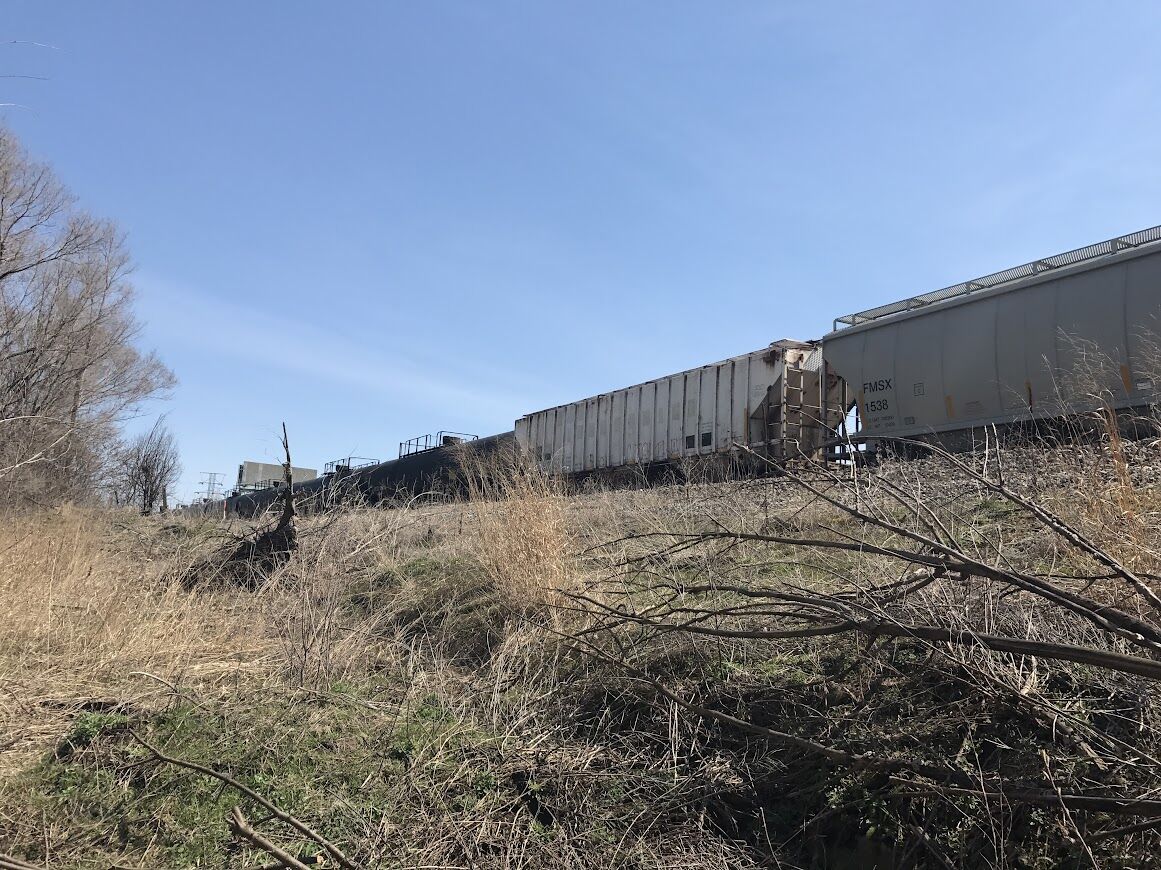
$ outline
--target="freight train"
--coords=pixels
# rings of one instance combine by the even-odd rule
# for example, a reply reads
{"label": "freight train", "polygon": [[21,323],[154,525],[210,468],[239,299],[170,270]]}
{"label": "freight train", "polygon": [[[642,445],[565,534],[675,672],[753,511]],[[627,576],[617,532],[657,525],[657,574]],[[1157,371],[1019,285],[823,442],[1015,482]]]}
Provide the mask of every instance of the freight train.
{"label": "freight train", "polygon": [[[348,459],[329,463],[323,475],[315,479],[292,483],[292,493],[301,509],[309,511],[323,510],[335,504],[356,502],[362,504],[377,505],[430,493],[439,494],[464,490],[467,485],[463,472],[466,456],[485,461],[491,454],[514,447],[513,431],[480,438],[465,439],[440,433],[429,439],[431,445],[408,451],[406,446],[397,459],[360,465]],[[285,491],[281,483],[251,491],[238,489],[224,499],[200,506],[200,511],[249,517],[262,513],[278,500]]]}
{"label": "freight train", "polygon": [[[513,431],[458,443],[439,438],[403,444],[398,459],[359,467],[333,462],[322,477],[292,485],[305,501],[321,505],[355,494],[369,502],[458,486],[463,455],[486,455],[501,449],[519,448],[549,474],[644,479],[693,461],[735,473],[760,473],[796,457],[822,458],[853,437],[871,449],[895,439],[929,439],[959,449],[971,443],[984,428],[1050,420],[1090,408],[1096,398],[1117,411],[1150,407],[1157,402],[1161,363],[1161,227],[1154,227],[834,320],[832,332],[815,341],[781,340],[751,353],[525,415],[515,421]],[[274,487],[255,492],[237,492],[209,509],[251,516],[274,501],[280,490]]]}

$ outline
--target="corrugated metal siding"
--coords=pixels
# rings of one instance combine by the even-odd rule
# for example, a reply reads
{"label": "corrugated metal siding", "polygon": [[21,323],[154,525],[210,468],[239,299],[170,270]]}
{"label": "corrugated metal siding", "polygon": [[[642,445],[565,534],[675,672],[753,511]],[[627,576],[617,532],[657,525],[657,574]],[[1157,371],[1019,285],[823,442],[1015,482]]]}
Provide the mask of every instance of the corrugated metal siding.
{"label": "corrugated metal siding", "polygon": [[1021,285],[1010,285],[923,310],[830,334],[822,342],[827,361],[857,394],[864,432],[872,434],[907,436],[1064,413],[1090,407],[1097,392],[1110,396],[1119,409],[1158,401],[1161,370],[1158,339],[1161,334],[1161,250],[1124,252],[1113,258],[1073,267],[1067,274],[1037,277]]}
{"label": "corrugated metal siding", "polygon": [[750,421],[781,374],[782,359],[766,349],[525,416],[516,425],[517,438],[545,470],[569,473],[619,467],[729,451],[734,443],[756,444],[764,435],[764,428]]}

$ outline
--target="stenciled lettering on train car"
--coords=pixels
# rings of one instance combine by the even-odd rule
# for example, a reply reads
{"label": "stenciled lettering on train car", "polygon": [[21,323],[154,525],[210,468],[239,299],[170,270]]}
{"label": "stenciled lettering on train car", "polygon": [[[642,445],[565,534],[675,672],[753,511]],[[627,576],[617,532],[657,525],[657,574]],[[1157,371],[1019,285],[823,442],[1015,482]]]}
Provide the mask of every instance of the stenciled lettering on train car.
{"label": "stenciled lettering on train car", "polygon": [[880,378],[869,380],[862,383],[862,399],[865,422],[869,429],[878,429],[894,426],[896,422],[893,406],[893,395],[894,389],[893,378]]}

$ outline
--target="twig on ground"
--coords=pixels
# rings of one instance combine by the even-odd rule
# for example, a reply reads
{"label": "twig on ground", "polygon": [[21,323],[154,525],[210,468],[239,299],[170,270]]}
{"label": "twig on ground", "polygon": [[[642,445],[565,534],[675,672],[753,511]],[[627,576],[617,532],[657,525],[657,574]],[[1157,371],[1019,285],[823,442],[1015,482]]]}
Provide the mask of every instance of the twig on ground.
{"label": "twig on ground", "polygon": [[42,870],[44,869],[13,856],[0,854],[0,870]]}
{"label": "twig on ground", "polygon": [[292,870],[311,870],[308,866],[252,828],[239,807],[235,806],[227,817],[227,823],[231,831],[235,836],[268,853],[277,859],[279,867],[292,868]]}
{"label": "twig on ground", "polygon": [[198,772],[223,782],[260,804],[275,817],[289,825],[323,848],[341,867],[356,870],[357,866],[337,847],[297,818],[283,810],[244,784],[225,774],[206,766],[165,754],[130,729],[129,734],[160,761]]}
{"label": "twig on ground", "polygon": [[[893,784],[927,789],[934,794],[961,794],[1044,806],[1099,811],[1117,815],[1142,815],[1161,813],[1161,800],[1076,793],[1062,793],[1000,781],[977,780],[965,773],[949,767],[941,767],[897,757],[881,757],[868,753],[857,754],[789,733],[769,728],[689,701],[640,669],[613,657],[583,639],[573,638],[583,655],[618,666],[635,679],[648,685],[664,698],[702,717],[723,723],[856,770],[872,770],[887,774]],[[928,787],[890,774],[910,772],[933,782]]]}

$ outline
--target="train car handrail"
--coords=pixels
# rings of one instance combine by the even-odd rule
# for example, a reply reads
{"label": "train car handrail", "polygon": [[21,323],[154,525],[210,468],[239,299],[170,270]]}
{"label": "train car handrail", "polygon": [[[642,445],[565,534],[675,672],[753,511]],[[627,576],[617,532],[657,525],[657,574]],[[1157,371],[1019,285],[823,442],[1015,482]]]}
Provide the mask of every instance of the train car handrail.
{"label": "train car handrail", "polygon": [[833,331],[846,329],[896,314],[921,308],[934,303],[969,295],[1066,266],[1075,265],[1161,241],[1161,226],[1156,226],[1119,237],[1034,261],[913,297],[837,318],[833,321]]}
{"label": "train car handrail", "polygon": [[467,441],[474,441],[478,439],[478,435],[445,430],[441,430],[435,433],[427,433],[399,443],[399,458],[417,453],[425,452],[439,447]]}
{"label": "train car handrail", "polygon": [[350,456],[345,458],[330,461],[325,464],[324,469],[324,476],[336,474],[336,472],[347,473],[351,471],[379,464],[379,460],[371,458]]}

